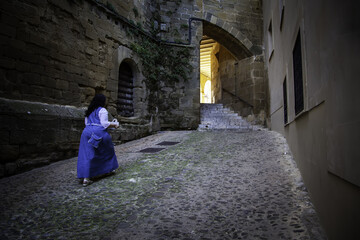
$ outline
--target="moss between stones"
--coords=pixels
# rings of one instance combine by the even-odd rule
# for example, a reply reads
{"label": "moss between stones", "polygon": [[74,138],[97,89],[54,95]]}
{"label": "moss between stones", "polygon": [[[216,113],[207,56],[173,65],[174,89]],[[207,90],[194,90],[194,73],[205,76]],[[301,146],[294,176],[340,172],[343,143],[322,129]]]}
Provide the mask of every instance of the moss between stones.
{"label": "moss between stones", "polygon": [[[161,198],[169,192],[181,192],[182,184],[181,178],[191,177],[191,173],[183,174],[184,170],[191,160],[178,158],[180,154],[199,138],[196,132],[190,134],[189,139],[175,146],[169,148],[157,154],[145,154],[134,163],[123,169],[118,170],[117,174],[102,179],[85,188],[80,185],[76,188],[69,190],[62,195],[61,191],[49,189],[36,195],[43,200],[41,204],[29,202],[24,198],[23,203],[16,206],[16,215],[8,214],[4,216],[9,224],[9,237],[23,235],[30,239],[102,239],[106,233],[110,233],[120,225],[129,226],[136,221],[149,215],[157,198]],[[191,148],[194,152],[197,148]]]}

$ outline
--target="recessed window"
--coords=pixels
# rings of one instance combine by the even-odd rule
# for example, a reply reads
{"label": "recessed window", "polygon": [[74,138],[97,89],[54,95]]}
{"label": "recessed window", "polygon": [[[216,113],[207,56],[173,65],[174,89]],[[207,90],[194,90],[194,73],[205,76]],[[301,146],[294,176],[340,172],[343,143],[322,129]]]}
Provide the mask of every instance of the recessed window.
{"label": "recessed window", "polygon": [[122,62],[119,68],[118,90],[117,109],[118,114],[125,117],[130,117],[134,115],[133,100],[133,74],[131,68],[129,64],[125,62]]}
{"label": "recessed window", "polygon": [[268,49],[269,53],[268,51],[269,61],[270,61],[273,54],[274,49],[273,46],[273,41],[272,26],[272,21],[270,21],[268,29],[268,38],[267,36],[268,42]]}
{"label": "recessed window", "polygon": [[288,112],[287,95],[287,86],[286,77],[283,83],[283,102],[284,118],[284,124],[287,124],[288,122]]}
{"label": "recessed window", "polygon": [[299,30],[296,40],[293,51],[293,63],[294,81],[294,85],[295,105],[295,114],[297,115],[303,111],[304,109],[304,104],[303,83],[303,69],[302,65],[301,44],[301,37],[300,32]]}

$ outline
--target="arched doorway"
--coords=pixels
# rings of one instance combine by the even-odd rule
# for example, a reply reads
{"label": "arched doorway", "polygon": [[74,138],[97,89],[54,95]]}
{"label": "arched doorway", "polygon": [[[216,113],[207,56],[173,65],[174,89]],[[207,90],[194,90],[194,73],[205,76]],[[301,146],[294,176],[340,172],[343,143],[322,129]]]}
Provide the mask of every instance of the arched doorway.
{"label": "arched doorway", "polygon": [[130,117],[134,116],[133,95],[133,73],[131,67],[127,62],[123,61],[120,65],[119,69],[118,88],[117,109],[118,116],[119,115],[125,117]]}

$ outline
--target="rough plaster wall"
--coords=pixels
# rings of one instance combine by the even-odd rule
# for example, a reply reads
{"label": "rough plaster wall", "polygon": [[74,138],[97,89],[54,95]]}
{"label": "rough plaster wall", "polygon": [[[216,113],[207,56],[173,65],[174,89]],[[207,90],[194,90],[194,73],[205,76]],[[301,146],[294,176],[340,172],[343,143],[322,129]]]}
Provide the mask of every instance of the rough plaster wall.
{"label": "rough plaster wall", "polygon": [[[358,61],[359,43],[359,19],[355,10],[359,8],[359,3],[352,1],[286,1],[284,18],[281,31],[280,25],[278,1],[264,1],[264,33],[267,33],[267,27],[271,19],[273,24],[274,53],[270,61],[266,55],[266,65],[269,77],[270,97],[271,128],[284,134],[294,155],[319,216],[326,231],[329,239],[359,239],[360,208],[358,204],[360,200],[359,181],[359,153],[358,149],[359,135],[359,112],[358,107],[360,98],[358,97],[359,81],[355,80],[359,74]],[[294,108],[294,98],[292,60],[292,51],[299,28],[301,33],[303,66],[305,110],[301,115],[295,117]],[[289,125],[284,124],[284,117],[282,86],[285,76],[287,81]]]}

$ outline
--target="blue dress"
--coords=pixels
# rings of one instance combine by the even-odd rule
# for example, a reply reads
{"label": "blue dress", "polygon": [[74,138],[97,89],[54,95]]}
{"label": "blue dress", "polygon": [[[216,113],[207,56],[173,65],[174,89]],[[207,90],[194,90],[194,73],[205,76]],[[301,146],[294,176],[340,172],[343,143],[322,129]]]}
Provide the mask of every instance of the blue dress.
{"label": "blue dress", "polygon": [[80,143],[78,156],[77,169],[77,174],[78,178],[89,178],[108,173],[118,168],[118,164],[113,145],[111,137],[107,131],[100,123],[99,111],[103,108],[99,107],[90,114],[87,121],[87,124],[82,133]]}

